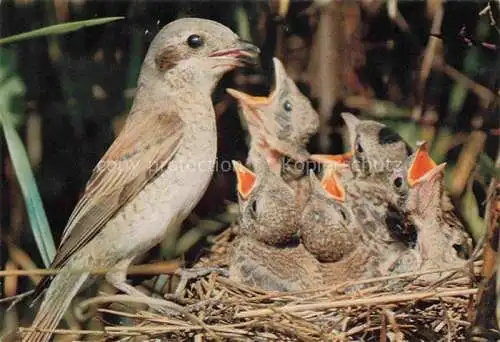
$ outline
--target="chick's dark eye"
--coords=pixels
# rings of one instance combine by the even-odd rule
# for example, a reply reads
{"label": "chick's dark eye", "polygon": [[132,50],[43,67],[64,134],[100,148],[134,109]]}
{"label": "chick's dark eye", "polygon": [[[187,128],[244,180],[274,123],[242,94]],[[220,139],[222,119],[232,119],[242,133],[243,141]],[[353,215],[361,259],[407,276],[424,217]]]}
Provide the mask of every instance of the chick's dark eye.
{"label": "chick's dark eye", "polygon": [[204,42],[201,36],[200,36],[196,34],[193,34],[189,36],[187,40],[187,44],[192,48],[198,48],[202,46]]}
{"label": "chick's dark eye", "polygon": [[347,215],[343,209],[341,209],[340,211],[341,217],[342,215],[343,220],[347,220]]}
{"label": "chick's dark eye", "polygon": [[321,218],[321,214],[318,212],[317,211],[313,211],[311,214],[312,218],[315,222],[319,222]]}
{"label": "chick's dark eye", "polygon": [[364,152],[364,150],[359,141],[356,144],[356,150],[359,154],[360,153]]}
{"label": "chick's dark eye", "polygon": [[292,104],[291,104],[288,100],[284,102],[283,107],[285,111],[290,112],[293,108]]}
{"label": "chick's dark eye", "polygon": [[397,177],[394,181],[394,185],[396,188],[400,188],[401,187],[403,183],[403,179],[401,177]]}
{"label": "chick's dark eye", "polygon": [[249,205],[250,205],[250,214],[253,219],[256,219],[257,213],[257,205],[256,200],[252,200]]}

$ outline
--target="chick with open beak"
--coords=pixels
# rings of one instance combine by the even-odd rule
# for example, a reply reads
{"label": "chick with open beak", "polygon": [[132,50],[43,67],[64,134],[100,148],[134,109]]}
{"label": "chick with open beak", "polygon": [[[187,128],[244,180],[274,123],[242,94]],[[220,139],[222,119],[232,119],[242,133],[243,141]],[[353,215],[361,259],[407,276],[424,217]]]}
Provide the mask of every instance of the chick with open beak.
{"label": "chick with open beak", "polygon": [[281,172],[283,157],[287,156],[297,161],[303,162],[307,160],[309,156],[306,146],[311,136],[316,133],[319,127],[319,117],[307,97],[302,94],[293,81],[287,76],[284,66],[277,58],[273,58],[274,70],[274,88],[267,97],[257,97],[232,89],[226,89],[230,95],[237,99],[249,128],[251,139],[250,149],[247,164],[252,165],[255,153],[264,155],[273,172]]}
{"label": "chick with open beak", "polygon": [[[417,228],[418,235],[416,248],[423,261],[422,270],[441,269],[456,267],[464,263],[471,253],[472,243],[462,224],[453,211],[453,206],[444,188],[444,169],[447,163],[437,164],[430,158],[426,142],[419,144],[416,151],[409,159],[405,180],[408,184],[404,207]],[[433,274],[426,277],[426,279],[435,280],[437,274]]]}

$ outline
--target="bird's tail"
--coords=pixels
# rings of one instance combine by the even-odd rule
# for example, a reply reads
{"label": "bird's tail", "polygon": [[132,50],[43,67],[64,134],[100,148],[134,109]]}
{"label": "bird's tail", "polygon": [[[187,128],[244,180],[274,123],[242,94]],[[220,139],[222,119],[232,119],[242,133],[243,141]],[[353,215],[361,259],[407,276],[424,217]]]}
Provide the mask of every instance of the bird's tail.
{"label": "bird's tail", "polygon": [[50,340],[52,333],[46,330],[54,330],[69,306],[73,298],[88,277],[88,273],[78,273],[80,274],[61,272],[55,276],[46,292],[45,297],[36,316],[31,328],[39,331],[29,331],[22,339],[23,342],[45,342]]}

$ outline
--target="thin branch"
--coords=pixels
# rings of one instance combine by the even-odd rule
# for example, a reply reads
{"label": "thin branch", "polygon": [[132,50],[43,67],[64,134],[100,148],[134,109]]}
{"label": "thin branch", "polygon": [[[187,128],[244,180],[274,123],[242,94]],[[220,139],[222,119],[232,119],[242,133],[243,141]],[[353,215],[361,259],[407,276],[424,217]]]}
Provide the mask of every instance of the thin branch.
{"label": "thin branch", "polygon": [[[175,272],[179,267],[179,263],[173,262],[163,262],[159,263],[140,265],[135,265],[128,268],[127,274],[134,275],[146,275],[170,273]],[[28,270],[8,270],[0,271],[0,278],[11,276],[21,276],[44,275],[42,276],[54,275],[62,272],[62,269],[30,269]],[[76,273],[74,274],[87,273],[101,275],[117,270],[111,266],[107,268],[82,268],[75,270],[64,270],[65,273]]]}
{"label": "thin branch", "polygon": [[283,312],[285,313],[325,309],[329,309],[353,306],[359,305],[366,306],[385,304],[398,303],[402,302],[445,297],[465,296],[477,293],[478,289],[462,289],[460,290],[438,291],[420,292],[405,294],[389,295],[377,297],[352,299],[337,301],[330,301],[310,304],[292,305],[288,305],[281,308],[274,308],[243,311],[235,314],[234,318],[246,318],[269,315]]}

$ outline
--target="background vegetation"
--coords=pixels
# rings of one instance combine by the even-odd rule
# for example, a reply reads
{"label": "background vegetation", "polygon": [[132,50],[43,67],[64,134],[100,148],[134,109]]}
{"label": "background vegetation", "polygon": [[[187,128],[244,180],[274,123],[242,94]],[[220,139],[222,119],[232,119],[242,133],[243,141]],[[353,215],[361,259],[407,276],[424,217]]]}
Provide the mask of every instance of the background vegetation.
{"label": "background vegetation", "polygon": [[[219,161],[230,159],[245,160],[247,151],[245,126],[240,121],[236,104],[223,90],[231,85],[255,94],[268,94],[272,55],[281,58],[301,89],[313,102],[321,117],[321,129],[310,145],[310,152],[340,153],[346,149],[343,138],[344,130],[339,114],[348,111],[388,123],[413,145],[419,140],[429,140],[433,158],[438,162],[447,161],[449,165],[447,175],[448,187],[459,213],[476,241],[485,233],[484,219],[487,187],[493,176],[499,172],[494,165],[498,157],[500,126],[499,104],[500,74],[500,7],[498,1],[481,2],[403,1],[271,1],[245,2],[177,1],[123,1],[53,0],[48,1],[12,0],[0,2],[0,38],[54,24],[87,19],[123,16],[125,19],[60,35],[41,37],[0,46],[0,111],[7,113],[23,139],[50,227],[56,243],[93,167],[119,132],[133,97],[135,84],[148,44],[162,26],[181,16],[194,16],[212,19],[225,24],[262,48],[262,65],[259,69],[238,71],[224,77],[213,98],[219,118]],[[44,263],[36,245],[27,215],[31,207],[26,207],[4,136],[1,137],[1,269],[43,267]],[[188,261],[200,253],[204,236],[228,225],[231,217],[227,212],[226,200],[234,201],[234,177],[230,172],[215,175],[208,192],[196,209],[197,216],[186,225],[187,233],[181,243],[163,250],[163,256],[188,255]],[[5,298],[27,290],[37,278],[9,277],[0,282]],[[4,315],[4,330],[13,329],[20,319],[31,319],[25,306]],[[159,257],[158,251],[151,254],[153,259]]]}

